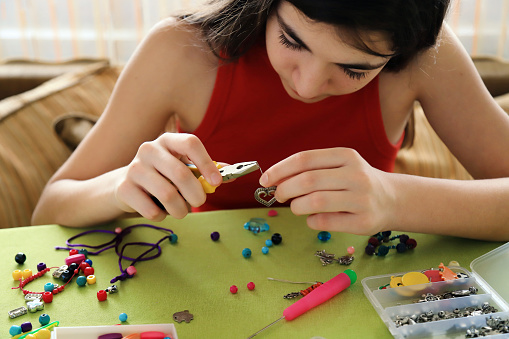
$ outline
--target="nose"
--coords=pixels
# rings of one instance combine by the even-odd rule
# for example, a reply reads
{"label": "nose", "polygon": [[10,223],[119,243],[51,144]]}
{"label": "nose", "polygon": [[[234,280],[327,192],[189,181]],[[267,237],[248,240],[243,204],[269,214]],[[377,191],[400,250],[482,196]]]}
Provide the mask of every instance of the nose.
{"label": "nose", "polygon": [[307,61],[307,62],[301,64],[295,68],[292,76],[296,91],[300,97],[307,99],[311,99],[327,93],[327,90],[331,82],[331,70],[318,62]]}

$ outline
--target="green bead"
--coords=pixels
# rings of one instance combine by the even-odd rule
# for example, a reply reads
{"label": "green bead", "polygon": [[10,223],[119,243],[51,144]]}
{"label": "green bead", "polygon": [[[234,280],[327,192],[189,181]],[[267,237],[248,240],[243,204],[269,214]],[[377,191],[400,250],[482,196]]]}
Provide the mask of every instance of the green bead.
{"label": "green bead", "polygon": [[376,255],[380,256],[384,256],[388,254],[390,248],[386,246],[382,245],[381,245],[378,250],[378,254]]}

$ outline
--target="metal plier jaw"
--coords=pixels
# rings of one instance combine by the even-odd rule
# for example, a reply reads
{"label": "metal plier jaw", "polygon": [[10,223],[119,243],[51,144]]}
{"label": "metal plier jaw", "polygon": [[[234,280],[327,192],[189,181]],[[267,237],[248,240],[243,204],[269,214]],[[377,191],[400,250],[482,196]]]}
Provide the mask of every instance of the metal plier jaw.
{"label": "metal plier jaw", "polygon": [[244,162],[238,163],[231,165],[226,166],[219,169],[220,173],[223,178],[223,182],[232,179],[238,178],[245,175],[260,169],[259,164],[255,161],[251,161],[249,162]]}
{"label": "metal plier jaw", "polygon": [[[248,162],[243,162],[225,166],[220,168],[219,164],[215,164],[218,168],[223,179],[223,182],[243,176],[259,169],[260,169],[259,164],[255,161]],[[216,187],[209,184],[204,178],[198,170],[196,166],[192,164],[186,164],[199,180],[205,192],[209,194],[215,192]]]}

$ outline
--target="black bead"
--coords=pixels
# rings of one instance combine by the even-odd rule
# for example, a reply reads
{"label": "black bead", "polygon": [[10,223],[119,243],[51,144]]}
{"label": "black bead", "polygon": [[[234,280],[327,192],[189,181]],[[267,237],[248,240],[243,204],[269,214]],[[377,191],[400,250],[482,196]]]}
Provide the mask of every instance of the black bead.
{"label": "black bead", "polygon": [[271,238],[273,244],[277,245],[281,243],[282,242],[282,238],[281,234],[277,233],[274,233]]}
{"label": "black bead", "polygon": [[25,254],[20,252],[15,255],[15,261],[19,264],[23,264],[26,260],[26,256]]}
{"label": "black bead", "polygon": [[61,280],[65,283],[66,283],[70,280],[73,275],[74,272],[68,271],[70,270],[65,270],[60,277]]}

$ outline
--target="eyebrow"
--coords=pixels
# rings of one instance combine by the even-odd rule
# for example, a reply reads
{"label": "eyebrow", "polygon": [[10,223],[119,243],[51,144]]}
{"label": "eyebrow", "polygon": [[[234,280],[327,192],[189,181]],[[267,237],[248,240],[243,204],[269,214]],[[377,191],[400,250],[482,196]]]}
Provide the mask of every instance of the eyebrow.
{"label": "eyebrow", "polygon": [[[281,29],[293,39],[297,43],[310,53],[313,53],[311,49],[300,39],[295,31],[283,21],[278,12],[276,12],[277,21]],[[389,61],[387,60],[378,64],[372,65],[368,63],[334,63],[341,67],[350,69],[367,70],[372,70],[377,69],[385,65]]]}

